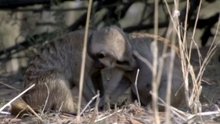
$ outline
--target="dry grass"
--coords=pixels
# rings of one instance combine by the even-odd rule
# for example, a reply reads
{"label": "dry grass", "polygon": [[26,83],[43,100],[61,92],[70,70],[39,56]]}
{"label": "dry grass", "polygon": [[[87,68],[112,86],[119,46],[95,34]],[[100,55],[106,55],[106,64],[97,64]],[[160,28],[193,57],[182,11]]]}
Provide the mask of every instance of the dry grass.
{"label": "dry grass", "polygon": [[[187,32],[187,21],[189,4],[189,0],[187,0],[187,8],[185,22],[183,27],[179,24],[178,15],[179,17],[178,1],[174,0],[174,7],[171,12],[166,0],[164,0],[168,11],[170,15],[170,19],[171,21],[167,32],[167,38],[172,40],[172,44],[178,44],[181,60],[183,75],[185,91],[185,96],[187,104],[186,106],[190,108],[190,112],[185,112],[178,109],[170,106],[170,95],[172,73],[170,72],[168,75],[168,89],[166,101],[162,101],[158,96],[157,91],[159,84],[162,71],[163,63],[163,59],[158,60],[157,49],[157,43],[152,44],[153,49],[154,57],[154,62],[152,66],[153,76],[153,86],[152,93],[154,106],[153,107],[153,112],[148,111],[144,108],[135,103],[133,104],[126,105],[120,109],[116,109],[111,111],[98,112],[97,107],[93,110],[85,110],[87,107],[80,112],[80,109],[79,109],[78,113],[78,117],[70,115],[57,113],[53,114],[42,114],[36,119],[49,123],[68,123],[66,124],[75,123],[134,123],[138,124],[144,123],[148,124],[155,123],[178,124],[196,122],[200,122],[204,123],[206,121],[202,118],[208,116],[214,117],[214,115],[219,114],[219,110],[214,111],[210,112],[203,112],[200,101],[199,100],[202,88],[201,83],[204,71],[210,59],[215,52],[216,46],[216,36],[218,32],[219,24],[220,22],[218,22],[216,33],[209,50],[205,58],[199,57],[200,69],[198,74],[195,73],[193,67],[190,62],[191,58],[191,50],[193,45],[198,46],[194,40],[195,32],[200,10],[201,6],[202,0],[201,1],[198,9],[197,16],[194,29],[192,36],[189,36]],[[83,56],[80,80],[80,84],[79,99],[78,107],[81,108],[82,87],[84,68],[86,49],[86,42],[87,40],[85,35],[84,44]],[[155,35],[157,35],[158,29],[158,2],[159,1],[155,0]],[[15,119],[8,115],[3,115],[6,117],[0,116],[2,123],[8,123],[7,118],[11,118],[11,123],[19,123],[20,119]],[[92,0],[90,0],[88,11],[87,21],[86,26],[86,35],[87,35],[89,25],[90,9]],[[158,112],[157,103],[158,105],[158,99],[160,104],[166,107],[165,113]],[[36,118],[34,117],[29,117],[28,122],[30,123],[35,122]],[[172,50],[171,49],[171,54],[172,61],[176,58],[173,53],[176,51]],[[190,45],[186,44],[188,39],[192,40]],[[165,53],[168,45],[164,45],[164,49],[163,52]],[[0,108],[0,112],[8,105],[7,103],[6,105]],[[173,63],[171,62],[170,65],[170,70],[172,70]],[[159,69],[158,71],[156,64],[160,64]],[[200,55],[200,52],[197,46],[198,55]],[[155,37],[154,41],[157,41],[157,37]],[[181,34],[181,30],[183,30],[183,35]],[[25,119],[22,120],[24,123]],[[15,99],[19,97],[18,95]],[[93,100],[96,98],[95,96]]]}
{"label": "dry grass", "polygon": [[[197,14],[193,32],[192,36],[190,37],[191,43],[190,41],[190,46],[188,49],[187,38],[187,21],[189,4],[189,0],[187,0],[187,5],[185,23],[183,28],[180,26],[178,18],[179,14],[178,5],[179,4],[177,0],[174,0],[174,3],[173,14],[171,14],[171,10],[168,5],[166,1],[167,0],[164,0],[165,3],[170,16],[171,21],[171,25],[168,30],[171,30],[172,34],[171,38],[174,45],[177,38],[178,40],[179,48],[181,60],[183,75],[185,91],[187,105],[191,110],[192,113],[187,116],[186,121],[187,121],[193,118],[192,117],[205,115],[202,111],[201,104],[199,100],[202,88],[201,83],[203,74],[205,70],[205,68],[213,54],[214,54],[216,46],[216,36],[218,32],[219,25],[218,21],[218,26],[216,32],[215,37],[213,40],[209,50],[205,58],[203,59],[199,56],[200,68],[199,73],[196,75],[194,71],[193,67],[190,62],[191,56],[191,51],[193,44],[197,47],[198,55],[202,56],[201,55],[198,46],[194,40],[195,32],[201,6],[202,0],[200,0],[200,2]],[[171,111],[166,111],[167,119],[166,123],[169,124],[169,118],[170,112]],[[167,95],[166,103],[168,103],[169,99],[169,95]],[[166,106],[167,110],[169,110],[169,103],[168,106]],[[183,30],[183,37],[181,34],[181,30]],[[215,113],[219,113],[217,112],[213,112]],[[210,113],[208,114],[214,114]],[[192,87],[189,86],[191,85]]]}
{"label": "dry grass", "polygon": [[84,77],[85,65],[87,50],[87,39],[88,35],[89,23],[91,12],[92,4],[92,0],[89,0],[89,3],[87,13],[86,25],[85,30],[84,42],[83,47],[82,57],[81,70],[80,76],[79,91],[79,96],[78,105],[77,116],[78,114],[77,119],[77,123],[81,122],[80,121],[80,109],[78,108],[82,108],[81,107],[82,93]]}
{"label": "dry grass", "polygon": [[[101,124],[106,123],[106,124],[119,123],[133,123],[140,124],[144,123],[149,124],[153,123],[155,120],[153,117],[154,113],[152,112],[147,111],[145,108],[141,107],[136,103],[132,104],[127,105],[120,109],[117,109],[110,111],[97,112],[95,120],[93,117],[95,115],[95,111],[91,111],[85,112],[83,114],[80,118],[80,123],[89,123],[93,122],[97,124]],[[64,123],[69,124],[78,122],[77,121],[76,116],[68,115],[67,114],[63,115],[56,113],[52,113],[54,114],[45,114],[40,117],[42,118],[44,123]],[[28,123],[35,123],[40,122],[39,118],[33,117],[29,117],[21,119],[14,118],[9,116],[5,116],[4,118],[0,117],[1,120],[3,120],[2,123],[19,123],[23,122]],[[181,118],[173,116],[172,117],[171,122],[175,124],[183,123],[184,122]],[[158,113],[158,116],[162,123],[165,119],[165,114],[163,113]]]}

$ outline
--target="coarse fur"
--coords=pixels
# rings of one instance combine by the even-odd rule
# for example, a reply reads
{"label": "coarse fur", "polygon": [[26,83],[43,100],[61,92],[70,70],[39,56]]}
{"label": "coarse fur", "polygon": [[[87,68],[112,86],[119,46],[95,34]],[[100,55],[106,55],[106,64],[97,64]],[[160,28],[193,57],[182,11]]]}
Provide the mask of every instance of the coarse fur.
{"label": "coarse fur", "polygon": [[[75,31],[58,38],[51,42],[45,45],[39,52],[30,62],[26,70],[24,78],[24,90],[33,84],[36,86],[34,87],[22,96],[22,98],[29,106],[35,110],[40,110],[45,104],[45,111],[54,110],[60,110],[61,112],[74,113],[76,112],[76,100],[73,99],[77,97],[72,94],[71,90],[75,87],[79,88],[79,82],[81,67],[81,58],[83,48],[84,34],[84,30],[78,30],[80,31]],[[83,90],[82,94],[87,103],[95,95],[93,87],[92,87],[87,84],[91,83],[91,80],[96,81],[101,81],[101,72],[96,72],[96,68],[93,66],[94,62],[87,54],[86,59]],[[91,76],[92,72],[95,76],[94,80],[92,76]],[[16,110],[16,114],[18,110],[12,108],[12,112]],[[102,86],[97,85],[96,90]],[[90,36],[92,31],[90,30],[88,35]],[[16,108],[16,105],[13,106]]]}
{"label": "coarse fur", "polygon": [[[137,33],[125,34],[122,30],[115,26],[105,28],[101,29],[95,32],[94,33],[89,41],[88,52],[91,57],[96,61],[100,61],[104,66],[110,68],[114,68],[118,70],[112,77],[115,80],[110,80],[108,85],[112,87],[111,91],[116,90],[118,86],[120,87],[121,80],[124,80],[124,77],[127,77],[127,85],[128,83],[132,84],[133,93],[136,93],[134,89],[134,81],[136,74],[137,69],[140,68],[139,78],[138,76],[137,86],[140,98],[142,104],[147,105],[151,104],[151,97],[149,93],[151,89],[152,84],[152,72],[150,68],[141,60],[135,55],[134,56],[134,51],[137,51],[138,53],[152,64],[153,62],[153,56],[151,44],[156,36],[143,33]],[[174,66],[172,71],[173,77],[172,75],[171,100],[171,105],[176,107],[180,104],[183,99],[184,94],[182,73],[180,59],[177,53],[174,62]],[[167,76],[169,72],[170,56],[167,56],[164,60],[164,65],[162,70],[162,74],[159,87],[158,92],[159,97],[165,101],[166,97],[167,81]],[[178,54],[178,49],[174,46],[169,44],[169,42],[163,38],[158,37],[158,57],[161,57],[164,46],[165,43],[169,46],[166,53],[170,52],[171,48],[175,50]],[[164,110],[164,108],[160,106],[159,110]],[[123,92],[122,90],[119,92]],[[112,93],[106,94],[108,95]]]}

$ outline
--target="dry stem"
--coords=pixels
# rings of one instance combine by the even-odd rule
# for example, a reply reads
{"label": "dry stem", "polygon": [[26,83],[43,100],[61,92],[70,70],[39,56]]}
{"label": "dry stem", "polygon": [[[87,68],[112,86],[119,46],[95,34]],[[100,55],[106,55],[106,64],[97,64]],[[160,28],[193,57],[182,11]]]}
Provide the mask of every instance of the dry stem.
{"label": "dry stem", "polygon": [[32,85],[25,90],[15,97],[2,107],[0,108],[0,112],[4,110],[2,109],[4,109],[8,106],[10,106],[10,104],[16,100],[18,98],[28,91],[36,85],[34,84]]}
{"label": "dry stem", "polygon": [[[152,83],[152,88],[153,94],[154,94],[156,95],[152,97],[153,109],[154,113],[155,121],[156,124],[160,124],[160,121],[158,111],[158,101],[157,96],[158,98],[158,92],[159,82],[157,82],[157,71],[158,61],[157,63],[158,57],[158,52],[157,41],[157,37],[155,37],[154,38],[154,42],[151,43],[151,48],[153,55],[153,66],[152,71],[153,69],[152,74],[153,78]],[[154,9],[155,9],[154,16],[154,35],[156,35],[157,36],[158,32],[158,0],[155,0],[155,4]]]}
{"label": "dry stem", "polygon": [[86,24],[85,31],[84,42],[82,56],[82,61],[81,68],[80,79],[79,94],[78,108],[76,109],[78,109],[77,112],[77,123],[80,123],[80,110],[82,97],[82,93],[84,78],[85,64],[87,52],[87,42],[88,34],[89,22],[91,13],[92,1],[93,0],[89,0],[89,2],[87,14]]}

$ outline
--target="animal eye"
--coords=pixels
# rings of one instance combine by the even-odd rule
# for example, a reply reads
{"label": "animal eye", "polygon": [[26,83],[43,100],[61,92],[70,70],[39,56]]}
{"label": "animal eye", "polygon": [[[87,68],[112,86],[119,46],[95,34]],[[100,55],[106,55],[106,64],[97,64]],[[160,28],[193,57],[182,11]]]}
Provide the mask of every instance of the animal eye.
{"label": "animal eye", "polygon": [[116,61],[117,64],[122,65],[129,65],[129,61]]}
{"label": "animal eye", "polygon": [[99,58],[104,58],[106,56],[104,54],[100,53],[99,53],[95,56]]}
{"label": "animal eye", "polygon": [[147,84],[146,87],[149,88],[152,86],[149,84]]}

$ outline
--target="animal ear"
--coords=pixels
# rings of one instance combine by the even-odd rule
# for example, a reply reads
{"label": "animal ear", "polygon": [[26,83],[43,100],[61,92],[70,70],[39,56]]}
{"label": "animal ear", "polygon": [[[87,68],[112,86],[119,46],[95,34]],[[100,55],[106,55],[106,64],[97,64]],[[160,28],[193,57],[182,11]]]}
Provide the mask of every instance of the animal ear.
{"label": "animal ear", "polygon": [[127,46],[129,49],[130,50],[132,50],[132,45],[130,44],[128,35],[120,28],[116,26],[112,26],[111,25],[110,30],[112,29],[113,30],[117,30],[117,32],[119,32],[121,34],[125,41]]}

